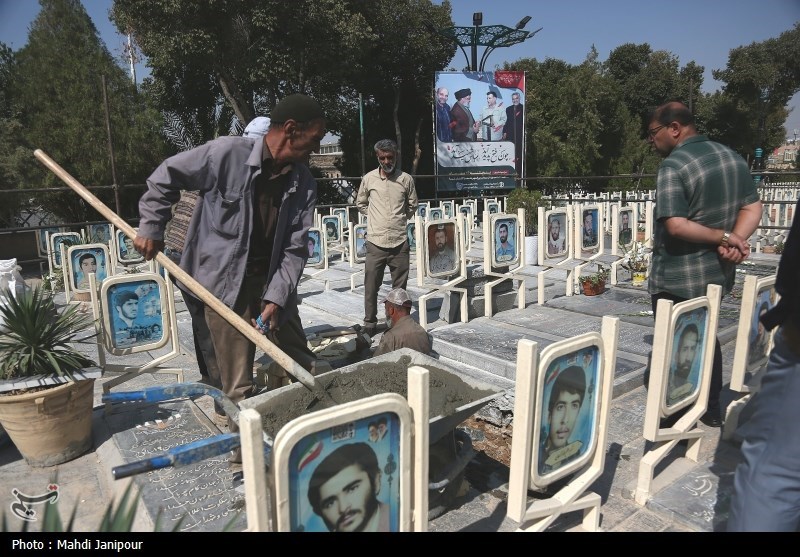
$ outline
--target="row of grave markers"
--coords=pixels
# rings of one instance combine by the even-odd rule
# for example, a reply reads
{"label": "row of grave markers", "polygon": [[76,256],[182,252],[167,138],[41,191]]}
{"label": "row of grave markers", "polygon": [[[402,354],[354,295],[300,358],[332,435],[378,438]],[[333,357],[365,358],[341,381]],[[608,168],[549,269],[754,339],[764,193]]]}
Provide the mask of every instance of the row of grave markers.
{"label": "row of grave markers", "polygon": [[[428,424],[427,399],[427,370],[419,365],[408,368],[409,401],[395,394],[378,395],[295,418],[279,431],[273,443],[269,476],[264,478],[265,462],[260,414],[252,407],[240,413],[245,474],[255,480],[245,483],[248,531],[327,531],[345,527],[335,521],[341,488],[364,472],[362,501],[371,501],[348,526],[385,531],[427,531]],[[551,344],[539,352],[537,343],[523,339],[518,346],[515,384],[514,426],[506,516],[518,522],[520,530],[543,531],[565,512],[584,511],[583,528],[599,530],[602,497],[587,490],[603,474],[609,433],[609,420],[620,320],[606,315],[599,332],[591,332]],[[642,458],[634,492],[634,501],[643,506],[652,496],[656,467],[682,439],[688,442],[686,457],[698,461],[702,432],[696,424],[706,411],[722,289],[711,284],[706,295],[678,304],[661,299],[656,315],[647,406],[641,435],[653,444]],[[771,339],[768,335],[737,344],[734,369],[735,381],[759,371],[768,357]],[[743,302],[740,335],[757,319],[762,303],[775,304],[773,277],[749,281]],[[566,482],[551,496],[529,502],[528,490],[543,492],[551,485],[566,478]],[[369,426],[382,419],[386,425],[386,439],[378,446]],[[685,412],[673,426],[663,428],[660,421],[680,411]],[[378,507],[386,520],[366,521]],[[368,470],[379,469],[378,480]]]}

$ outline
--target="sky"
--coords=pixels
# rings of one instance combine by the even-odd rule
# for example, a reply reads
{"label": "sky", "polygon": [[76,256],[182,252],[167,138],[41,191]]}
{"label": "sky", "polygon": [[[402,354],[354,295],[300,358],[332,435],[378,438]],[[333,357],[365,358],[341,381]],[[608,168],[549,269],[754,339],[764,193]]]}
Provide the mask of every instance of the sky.
{"label": "sky", "polygon": [[[572,64],[581,64],[594,44],[601,61],[605,61],[612,50],[625,43],[648,43],[653,50],[666,50],[677,56],[681,67],[692,61],[705,67],[703,91],[712,93],[723,85],[713,80],[711,70],[726,68],[729,50],[776,37],[792,28],[800,19],[800,0],[672,0],[666,3],[650,0],[569,0],[540,2],[513,0],[451,0],[455,26],[472,26],[472,13],[483,12],[483,25],[505,25],[513,28],[526,14],[532,17],[525,28],[530,31],[541,30],[521,44],[506,48],[498,48],[488,58],[485,69],[490,71],[506,62],[532,57],[542,61],[548,58],[560,59]],[[29,26],[40,9],[37,0],[0,0],[0,40],[16,50],[25,45]],[[84,5],[111,54],[121,58],[125,39],[107,18],[114,0],[83,0]],[[789,101],[794,110],[785,124],[790,137],[794,128],[800,129],[800,93]],[[467,62],[460,48],[450,65],[458,70],[464,68]],[[136,70],[138,80],[147,75],[147,69],[141,63]],[[482,46],[477,54],[479,59],[483,52]]]}

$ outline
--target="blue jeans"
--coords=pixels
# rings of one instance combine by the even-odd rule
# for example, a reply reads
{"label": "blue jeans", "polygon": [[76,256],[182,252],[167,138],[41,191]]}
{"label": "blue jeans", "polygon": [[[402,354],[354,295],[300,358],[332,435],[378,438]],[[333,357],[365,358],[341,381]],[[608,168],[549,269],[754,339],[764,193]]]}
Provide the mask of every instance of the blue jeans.
{"label": "blue jeans", "polygon": [[736,469],[730,515],[728,522],[728,531],[772,531],[795,532],[800,526],[800,356],[791,350],[792,345],[784,335],[786,331],[783,327],[777,331],[761,387],[750,402],[754,405],[752,417],[737,430],[744,440],[741,447],[743,461]]}

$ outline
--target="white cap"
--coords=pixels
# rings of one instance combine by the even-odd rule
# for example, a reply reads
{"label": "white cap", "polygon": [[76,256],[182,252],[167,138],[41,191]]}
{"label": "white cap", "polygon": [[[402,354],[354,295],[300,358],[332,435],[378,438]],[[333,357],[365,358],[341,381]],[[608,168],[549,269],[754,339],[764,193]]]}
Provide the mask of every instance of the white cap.
{"label": "white cap", "polygon": [[399,306],[411,306],[412,302],[408,294],[404,289],[400,288],[396,288],[391,291],[387,296],[384,301],[386,301]]}
{"label": "white cap", "polygon": [[254,138],[260,138],[264,136],[269,129],[271,121],[268,117],[260,116],[253,119],[246,127],[243,133],[243,137]]}

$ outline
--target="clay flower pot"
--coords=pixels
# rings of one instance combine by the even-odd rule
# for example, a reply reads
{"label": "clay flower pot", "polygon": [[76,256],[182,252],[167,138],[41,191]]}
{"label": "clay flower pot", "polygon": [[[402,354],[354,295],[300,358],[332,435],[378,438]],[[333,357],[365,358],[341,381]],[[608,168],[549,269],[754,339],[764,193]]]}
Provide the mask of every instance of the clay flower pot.
{"label": "clay flower pot", "polygon": [[593,296],[601,294],[605,291],[605,282],[601,281],[594,283],[588,281],[582,281],[581,283],[584,295],[589,296]]}

